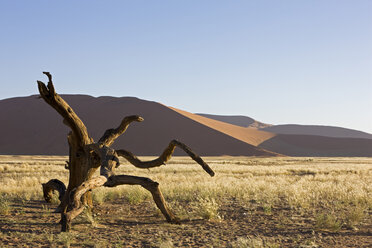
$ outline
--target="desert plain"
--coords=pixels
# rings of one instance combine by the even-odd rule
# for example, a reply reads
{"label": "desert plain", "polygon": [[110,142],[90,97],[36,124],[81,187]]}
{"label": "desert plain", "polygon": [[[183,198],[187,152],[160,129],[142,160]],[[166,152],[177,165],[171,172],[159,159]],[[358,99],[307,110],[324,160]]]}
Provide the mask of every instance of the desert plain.
{"label": "desert plain", "polygon": [[[57,193],[50,204],[44,201],[41,184],[56,178],[67,184],[68,172],[65,168],[67,156],[12,156],[2,155],[0,159],[0,247],[372,247],[372,158],[260,157],[232,157],[224,156],[203,158],[217,174],[211,178],[189,157],[174,157],[164,166],[152,169],[137,169],[123,159],[116,173],[148,177],[160,183],[160,188],[171,209],[181,220],[181,224],[168,224],[155,205],[149,192],[138,186],[122,186],[114,188],[100,188],[93,191],[95,209],[91,212],[86,212],[74,220],[71,233],[60,233],[60,214],[53,213],[59,202]],[[147,160],[153,157],[140,157]]]}

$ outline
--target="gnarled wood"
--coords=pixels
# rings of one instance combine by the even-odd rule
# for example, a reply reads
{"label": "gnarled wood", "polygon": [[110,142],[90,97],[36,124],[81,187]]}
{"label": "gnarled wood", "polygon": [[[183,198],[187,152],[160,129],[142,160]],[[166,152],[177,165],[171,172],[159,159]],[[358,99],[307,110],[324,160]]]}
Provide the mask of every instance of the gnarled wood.
{"label": "gnarled wood", "polygon": [[108,180],[103,186],[110,187],[114,187],[125,184],[128,185],[140,185],[151,193],[155,202],[157,206],[161,211],[164,216],[169,223],[173,223],[178,224],[180,220],[172,213],[168,207],[162,194],[159,188],[159,184],[146,177],[141,177],[125,175],[117,175],[115,176],[111,176]]}
{"label": "gnarled wood", "polygon": [[62,231],[69,231],[69,230],[71,226],[71,221],[76,217],[83,211],[86,206],[81,202],[81,197],[88,191],[98,187],[103,186],[106,181],[107,181],[107,177],[103,176],[99,176],[88,180],[84,182],[78,187],[71,192],[70,199],[71,203],[70,201],[71,210],[65,213],[64,221],[66,221],[66,222],[62,227]]}
{"label": "gnarled wood", "polygon": [[65,217],[67,224],[64,231],[69,231],[71,221],[81,213],[82,213],[86,206],[81,203],[81,199],[82,195],[88,191],[101,186],[110,187],[115,187],[121,185],[139,185],[146,189],[151,193],[156,204],[166,219],[170,223],[179,223],[179,219],[174,215],[168,207],[164,198],[159,188],[159,184],[146,177],[141,177],[125,175],[113,175],[108,178],[104,176],[95,177],[85,182],[72,192],[71,199],[71,205],[72,209],[66,213]]}
{"label": "gnarled wood", "polygon": [[[51,191],[57,189],[60,193],[60,197],[61,203],[57,209],[61,214],[61,231],[70,231],[72,220],[82,212],[86,206],[92,209],[93,205],[91,195],[91,190],[101,186],[110,187],[114,187],[125,184],[130,185],[140,185],[150,191],[157,206],[161,211],[168,222],[175,223],[179,223],[179,219],[170,211],[159,188],[159,184],[148,178],[124,175],[114,175],[114,169],[119,166],[119,161],[118,156],[122,156],[135,166],[141,168],[150,168],[160,166],[164,164],[170,159],[176,147],[181,148],[210,175],[214,176],[213,170],[196,154],[188,147],[184,144],[173,139],[161,155],[157,159],[149,161],[142,161],[128,151],[124,150],[115,150],[110,147],[117,138],[126,131],[131,122],[140,122],[144,119],[136,115],[125,117],[117,128],[107,130],[96,144],[89,136],[88,132],[84,124],[72,109],[56,92],[52,82],[52,77],[50,73],[43,72],[49,79],[47,86],[42,82],[38,80],[38,86],[41,97],[64,118],[63,122],[71,128],[71,132],[68,134],[69,154],[69,161],[66,161],[69,172],[69,183],[67,189],[62,182],[56,179],[51,180],[47,184],[43,184],[43,188],[45,200],[49,202],[51,198]],[[94,173],[100,166],[100,176],[92,178]]]}

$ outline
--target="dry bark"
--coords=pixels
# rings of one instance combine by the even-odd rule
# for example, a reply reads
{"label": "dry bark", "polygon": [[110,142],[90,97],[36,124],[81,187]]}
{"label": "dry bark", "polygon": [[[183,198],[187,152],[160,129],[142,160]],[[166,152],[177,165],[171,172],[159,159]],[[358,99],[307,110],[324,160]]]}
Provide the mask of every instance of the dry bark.
{"label": "dry bark", "polygon": [[[117,128],[107,130],[96,144],[89,135],[86,127],[69,105],[57,94],[53,85],[51,73],[47,72],[43,72],[48,78],[48,85],[38,80],[38,86],[41,97],[64,118],[64,123],[70,127],[71,131],[68,135],[69,153],[69,160],[66,167],[69,171],[69,180],[67,190],[63,183],[56,179],[51,180],[43,186],[45,200],[50,202],[52,190],[58,190],[60,194],[60,198],[61,202],[56,211],[61,213],[61,231],[70,231],[72,220],[82,212],[86,207],[93,208],[91,190],[101,186],[108,187],[115,187],[119,185],[139,185],[150,191],[156,204],[168,222],[173,223],[179,223],[179,219],[170,211],[159,188],[159,184],[148,178],[125,175],[115,175],[114,169],[119,166],[119,161],[118,156],[122,156],[135,166],[141,168],[148,168],[157,167],[165,164],[171,157],[176,147],[181,148],[210,175],[214,176],[213,170],[196,154],[188,147],[184,144],[173,139],[168,146],[158,158],[150,161],[142,161],[130,152],[123,150],[115,150],[110,147],[117,138],[126,131],[130,123],[143,121],[143,118],[139,116],[131,116],[125,117]],[[100,176],[92,178],[94,173],[100,166]]]}

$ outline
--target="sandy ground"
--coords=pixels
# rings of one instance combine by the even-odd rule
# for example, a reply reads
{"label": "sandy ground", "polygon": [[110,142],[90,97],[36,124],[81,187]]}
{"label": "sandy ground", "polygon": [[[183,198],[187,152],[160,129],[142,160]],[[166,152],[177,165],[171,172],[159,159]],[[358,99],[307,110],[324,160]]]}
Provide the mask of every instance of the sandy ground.
{"label": "sandy ground", "polygon": [[[258,202],[265,193],[270,193],[266,186],[284,187],[289,190],[287,182],[297,183],[297,187],[312,187],[323,185],[319,189],[329,194],[338,193],[320,201],[333,207],[332,202],[340,199],[339,194],[353,189],[357,184],[360,199],[368,198],[372,167],[370,158],[290,158],[210,157],[206,159],[218,173],[213,179],[206,175],[187,157],[176,157],[166,166],[149,171],[137,169],[124,162],[117,173],[143,176],[147,175],[160,182],[165,196],[175,214],[182,220],[180,225],[168,224],[158,210],[150,196],[138,202],[131,201],[127,194],[138,191],[124,191],[136,186],[124,186],[119,192],[123,193],[121,198],[114,194],[99,205],[97,201],[92,215],[84,214],[75,219],[70,233],[60,233],[60,214],[52,213],[59,202],[47,203],[42,199],[40,183],[55,177],[66,180],[67,172],[64,166],[66,157],[44,156],[0,156],[0,179],[2,194],[9,192],[17,192],[18,188],[25,190],[9,198],[9,210],[5,213],[0,200],[0,247],[229,247],[372,247],[372,209],[367,207],[361,220],[351,228],[344,225],[338,230],[316,228],[316,220],[317,212],[323,212],[322,205],[307,209],[293,208],[281,194],[286,193],[282,190],[275,191],[272,197],[279,197],[279,201],[268,208],[262,202]],[[206,193],[218,188],[220,193],[215,198],[218,203],[218,217],[208,219],[195,212],[195,208],[198,197],[198,186],[207,187],[211,186]],[[251,187],[256,187],[258,195],[241,199],[235,198],[233,192],[228,193],[223,190],[233,186],[234,192],[251,183]],[[181,185],[185,191],[191,186],[193,190],[181,197],[183,190],[172,195],[172,191],[177,185]],[[28,196],[27,191],[38,193],[32,197]],[[310,182],[301,185],[301,181]],[[318,192],[314,189],[306,192]],[[357,195],[353,194],[353,199],[357,199]],[[349,208],[344,203],[341,207]],[[340,215],[330,212],[342,219]],[[328,191],[324,191],[328,184]],[[338,192],[338,188],[344,189]]]}
{"label": "sandy ground", "polygon": [[168,224],[156,211],[153,203],[149,200],[137,205],[119,199],[99,205],[94,212],[94,224],[90,223],[89,218],[81,217],[75,220],[71,233],[66,236],[59,234],[59,214],[51,213],[54,206],[41,201],[15,202],[11,214],[0,216],[0,247],[46,247],[71,245],[71,247],[172,247],[171,243],[174,247],[232,247],[241,247],[237,239],[241,238],[246,239],[250,238],[267,247],[372,247],[372,228],[371,223],[366,223],[357,229],[353,230],[342,230],[334,233],[327,231],[313,231],[313,220],[305,216],[294,216],[289,209],[274,208],[269,213],[253,203],[243,206],[233,201],[226,201],[220,210],[222,219],[210,221],[197,218],[193,219],[184,219],[180,225]]}

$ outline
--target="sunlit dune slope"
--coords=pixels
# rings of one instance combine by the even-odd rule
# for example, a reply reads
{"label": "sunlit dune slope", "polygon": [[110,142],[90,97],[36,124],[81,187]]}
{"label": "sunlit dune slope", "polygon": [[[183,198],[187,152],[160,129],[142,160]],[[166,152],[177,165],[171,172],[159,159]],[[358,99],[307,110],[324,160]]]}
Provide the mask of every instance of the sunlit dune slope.
{"label": "sunlit dune slope", "polygon": [[219,131],[237,139],[252,145],[257,146],[263,142],[277,135],[276,134],[264,131],[261,131],[254,128],[243,127],[231,124],[213,119],[202,116],[197,114],[193,114],[182,110],[171,107],[169,108],[197,122]]}

